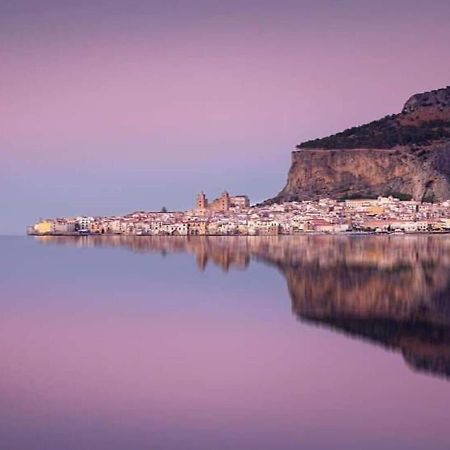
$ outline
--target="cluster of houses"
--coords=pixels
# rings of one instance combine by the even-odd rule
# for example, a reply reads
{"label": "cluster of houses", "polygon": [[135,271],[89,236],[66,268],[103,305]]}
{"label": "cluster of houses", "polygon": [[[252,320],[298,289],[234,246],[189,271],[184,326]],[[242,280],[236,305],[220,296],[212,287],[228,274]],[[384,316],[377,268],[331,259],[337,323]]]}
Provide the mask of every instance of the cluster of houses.
{"label": "cluster of houses", "polygon": [[197,197],[194,209],[187,211],[163,212],[152,212],[138,211],[122,216],[61,218],[41,220],[27,229],[28,234],[41,235],[101,234],[112,235],[263,235],[292,234],[312,232],[332,233],[349,232],[369,232],[388,233],[444,231],[450,231],[450,201],[439,203],[423,203],[415,201],[404,201],[391,197],[380,197],[376,199],[354,199],[342,201],[327,199],[315,201],[288,202],[283,204],[257,205],[251,206],[248,197],[243,195],[231,196],[226,191],[218,198],[210,203],[202,192]]}

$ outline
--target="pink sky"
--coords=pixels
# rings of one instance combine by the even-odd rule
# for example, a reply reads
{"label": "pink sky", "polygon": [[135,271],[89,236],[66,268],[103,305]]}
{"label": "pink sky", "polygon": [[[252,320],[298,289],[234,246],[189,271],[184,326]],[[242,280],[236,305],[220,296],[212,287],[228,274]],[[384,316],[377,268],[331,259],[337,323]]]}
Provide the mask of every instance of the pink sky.
{"label": "pink sky", "polygon": [[[273,195],[284,183],[291,150],[299,141],[324,135],[398,111],[410,94],[448,85],[450,31],[448,26],[449,4],[443,1],[396,1],[240,2],[151,2],[80,2],[59,2],[48,0],[36,4],[26,1],[6,2],[0,6],[0,98],[1,196],[0,205],[9,212],[0,232],[20,231],[30,221],[42,215],[68,214],[73,204],[72,214],[122,212],[129,208],[190,207],[194,193],[202,189],[215,193],[225,188],[233,192],[244,190],[256,201]],[[56,187],[65,194],[49,200]]]}

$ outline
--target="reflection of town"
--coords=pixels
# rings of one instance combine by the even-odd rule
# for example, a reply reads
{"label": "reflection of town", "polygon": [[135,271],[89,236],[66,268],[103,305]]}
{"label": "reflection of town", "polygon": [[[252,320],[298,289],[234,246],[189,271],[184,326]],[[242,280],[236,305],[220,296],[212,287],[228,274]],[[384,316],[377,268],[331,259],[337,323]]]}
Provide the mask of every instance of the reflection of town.
{"label": "reflection of town", "polygon": [[319,324],[381,344],[391,349],[400,351],[407,362],[414,369],[450,377],[450,239],[443,235],[363,236],[298,235],[286,236],[210,237],[204,236],[181,237],[141,236],[119,236],[37,237],[41,243],[83,246],[123,246],[137,252],[187,252],[195,255],[199,269],[204,270],[209,261],[226,270],[233,268],[245,268],[253,258],[280,269],[286,278],[294,314],[303,321]]}

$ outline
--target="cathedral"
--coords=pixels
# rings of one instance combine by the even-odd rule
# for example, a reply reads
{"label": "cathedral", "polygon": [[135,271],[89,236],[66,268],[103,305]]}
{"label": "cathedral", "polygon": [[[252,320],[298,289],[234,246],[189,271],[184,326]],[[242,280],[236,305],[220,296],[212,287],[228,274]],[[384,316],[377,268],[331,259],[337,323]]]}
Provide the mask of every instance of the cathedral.
{"label": "cathedral", "polygon": [[207,211],[218,212],[227,212],[231,208],[237,208],[244,209],[249,207],[250,203],[249,199],[246,195],[230,196],[228,192],[224,191],[221,195],[210,203],[209,204],[208,200],[206,196],[203,191],[197,195],[196,202],[196,211],[203,212]]}

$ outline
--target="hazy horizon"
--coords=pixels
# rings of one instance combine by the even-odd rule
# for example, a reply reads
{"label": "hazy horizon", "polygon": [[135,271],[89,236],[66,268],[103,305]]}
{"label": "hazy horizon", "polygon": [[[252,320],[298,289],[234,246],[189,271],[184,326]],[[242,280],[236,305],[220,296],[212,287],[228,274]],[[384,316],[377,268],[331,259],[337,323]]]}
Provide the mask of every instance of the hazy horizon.
{"label": "hazy horizon", "polygon": [[323,136],[400,111],[409,95],[449,85],[450,64],[448,56],[450,2],[444,1],[312,1],[193,1],[188,3],[179,1],[65,1],[45,0],[38,3],[18,0],[0,3],[0,94],[3,100],[0,109],[0,207],[3,212],[0,234],[24,234],[26,225],[44,216],[123,214],[134,210],[185,209],[192,207],[195,194],[202,189],[212,198],[225,189],[234,194],[248,194],[253,203],[278,193],[285,182],[292,149],[302,140]]}

